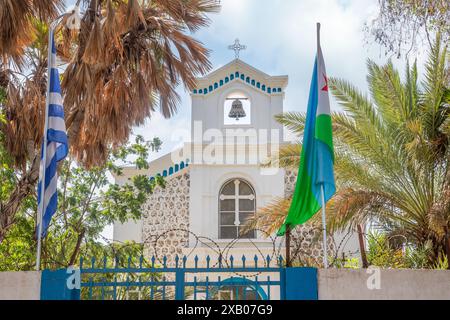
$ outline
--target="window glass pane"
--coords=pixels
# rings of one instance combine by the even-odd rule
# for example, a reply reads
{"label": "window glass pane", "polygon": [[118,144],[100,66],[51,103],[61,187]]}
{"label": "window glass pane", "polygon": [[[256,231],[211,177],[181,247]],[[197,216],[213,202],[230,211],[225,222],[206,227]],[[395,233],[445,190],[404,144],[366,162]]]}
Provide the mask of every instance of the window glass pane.
{"label": "window glass pane", "polygon": [[220,211],[235,211],[235,200],[233,199],[227,199],[225,200],[221,200],[220,203]]}
{"label": "window glass pane", "polygon": [[252,213],[240,213],[239,216],[239,220],[241,225],[245,225],[247,221],[253,217],[254,217],[254,214]]}
{"label": "window glass pane", "polygon": [[221,227],[220,230],[220,238],[223,239],[235,239],[237,236],[237,227]]}
{"label": "window glass pane", "polygon": [[235,186],[234,181],[232,181],[228,183],[223,187],[222,192],[221,194],[226,195],[235,195]]}
{"label": "window glass pane", "polygon": [[255,209],[255,201],[253,200],[244,199],[240,199],[239,202],[239,211],[254,211]]}
{"label": "window glass pane", "polygon": [[233,226],[234,224],[235,217],[235,213],[221,213],[221,225],[229,225]]}
{"label": "window glass pane", "polygon": [[252,230],[244,234],[241,233],[241,231],[243,227],[239,227],[240,231],[239,229],[240,234],[240,238],[247,239],[251,239],[255,238],[255,232],[256,231]]}
{"label": "window glass pane", "polygon": [[249,195],[253,194],[253,191],[248,184],[242,181],[240,181],[239,188],[239,194],[242,195]]}

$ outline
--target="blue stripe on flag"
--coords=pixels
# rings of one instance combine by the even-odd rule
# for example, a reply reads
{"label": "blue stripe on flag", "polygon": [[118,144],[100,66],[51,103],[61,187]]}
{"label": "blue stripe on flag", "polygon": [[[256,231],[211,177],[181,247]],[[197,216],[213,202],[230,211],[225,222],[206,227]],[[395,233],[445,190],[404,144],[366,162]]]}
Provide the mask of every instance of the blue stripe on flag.
{"label": "blue stripe on flag", "polygon": [[64,110],[62,106],[55,104],[50,104],[49,107],[49,117],[59,117],[64,118]]}
{"label": "blue stripe on flag", "polygon": [[56,211],[57,207],[57,193],[55,192],[49,200],[43,217],[43,227],[45,227],[42,231],[42,237],[45,237],[47,233],[48,227],[50,223],[52,217]]}
{"label": "blue stripe on flag", "polygon": [[58,70],[54,67],[51,68],[50,88],[50,92],[55,93],[61,93],[61,91],[59,79],[59,74]]}
{"label": "blue stripe on flag", "polygon": [[[55,54],[56,54],[56,47],[55,42],[53,37],[52,45],[51,49],[52,47],[52,53]],[[53,65],[52,66],[53,68]]]}
{"label": "blue stripe on flag", "polygon": [[46,191],[48,187],[50,183],[50,182],[56,174],[57,172],[57,167],[55,159],[54,160],[54,156],[51,160],[50,165],[46,168],[45,177],[45,185]]}
{"label": "blue stripe on flag", "polygon": [[47,136],[48,134],[48,141],[55,142],[64,143],[62,144],[67,144],[67,137],[66,132],[49,128],[48,131]]}

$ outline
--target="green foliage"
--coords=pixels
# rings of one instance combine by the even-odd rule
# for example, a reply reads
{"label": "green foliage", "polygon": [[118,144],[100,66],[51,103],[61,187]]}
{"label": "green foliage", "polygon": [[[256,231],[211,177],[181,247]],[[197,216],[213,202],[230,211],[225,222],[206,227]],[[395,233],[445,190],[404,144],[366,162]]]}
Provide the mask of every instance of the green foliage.
{"label": "green foliage", "polygon": [[356,269],[360,268],[360,266],[358,258],[347,258],[343,259],[339,258],[334,260],[333,261],[333,267],[340,268],[352,269]]}
{"label": "green foliage", "polygon": [[370,265],[386,268],[400,268],[423,269],[428,269],[426,268],[446,270],[448,266],[446,254],[443,251],[439,253],[438,258],[434,263],[430,258],[433,249],[432,242],[429,241],[420,246],[409,245],[403,250],[395,247],[395,242],[386,233],[374,232],[369,234],[368,239],[368,247],[367,258]]}
{"label": "green foliage", "polygon": [[[381,66],[369,60],[367,79],[371,96],[365,94],[346,80],[333,78],[329,80],[331,92],[345,112],[336,112],[332,115],[335,152],[335,170],[338,192],[327,205],[329,232],[356,229],[357,225],[375,221],[389,237],[397,235],[403,238],[403,243],[416,249],[413,255],[428,254],[428,260],[435,261],[444,248],[446,228],[450,228],[450,97],[448,73],[446,67],[447,47],[441,44],[439,34],[430,49],[423,82],[419,83],[416,63],[407,65],[404,80],[391,62]],[[430,265],[423,257],[411,256],[411,262],[400,261],[399,253],[392,248],[379,247],[374,253],[373,260],[380,265],[400,266],[409,265],[417,266]],[[280,157],[267,165],[278,164],[283,167],[298,167],[301,144],[284,147],[280,150]],[[304,127],[304,114],[288,113],[279,116],[278,120],[300,137]],[[265,222],[270,214],[275,225],[281,213],[274,211],[264,214]],[[426,243],[431,243],[431,250],[422,251]],[[275,229],[280,226],[272,225]]]}
{"label": "green foliage", "polygon": [[[2,132],[0,130],[0,182],[1,180],[0,189],[0,205],[7,198],[15,186],[16,177],[15,172],[13,168],[11,159],[8,154],[4,148],[4,137]],[[0,107],[6,96],[2,94],[4,94],[4,89],[0,87]],[[0,125],[6,121],[6,117],[0,108]]]}
{"label": "green foliage", "polygon": [[442,270],[448,270],[449,263],[448,258],[445,254],[444,252],[441,252],[437,260],[433,266],[433,269]]}
{"label": "green foliage", "polygon": [[[5,102],[7,96],[5,88],[1,87],[0,88],[0,104]],[[4,121],[5,120],[0,120],[0,121]]]}
{"label": "green foliage", "polygon": [[422,245],[415,248],[413,247],[407,247],[405,254],[405,263],[409,268],[418,269],[422,269],[430,267],[430,260],[429,258],[432,253],[432,243],[429,241]]}
{"label": "green foliage", "polygon": [[[104,244],[101,234],[105,227],[116,221],[124,222],[131,219],[139,219],[141,215],[141,206],[157,185],[164,187],[164,180],[160,177],[152,181],[146,175],[138,175],[121,185],[111,182],[111,174],[118,176],[122,175],[121,168],[118,164],[132,165],[141,169],[149,168],[146,159],[151,151],[159,150],[161,144],[158,138],[156,145],[152,146],[153,142],[145,142],[142,137],[138,136],[134,143],[124,146],[117,151],[113,152],[105,165],[87,170],[79,167],[70,159],[65,160],[59,168],[58,209],[52,220],[48,230],[48,235],[43,239],[42,254],[42,267],[49,269],[61,268],[76,264],[82,251],[84,255],[102,257],[118,250],[120,245],[109,246]],[[16,222],[0,245],[0,270],[29,270],[33,268],[35,261],[36,240],[35,242],[36,198],[33,194],[22,205],[22,209],[17,216]],[[129,245],[123,247],[126,253],[133,248],[133,255],[142,253],[142,248],[137,249]],[[0,174],[5,175],[5,170],[1,170]]]}
{"label": "green foliage", "polygon": [[368,235],[368,249],[366,254],[369,265],[377,266],[384,268],[405,268],[406,266],[404,262],[403,254],[401,249],[396,249],[391,247],[389,240],[386,234],[374,232]]}

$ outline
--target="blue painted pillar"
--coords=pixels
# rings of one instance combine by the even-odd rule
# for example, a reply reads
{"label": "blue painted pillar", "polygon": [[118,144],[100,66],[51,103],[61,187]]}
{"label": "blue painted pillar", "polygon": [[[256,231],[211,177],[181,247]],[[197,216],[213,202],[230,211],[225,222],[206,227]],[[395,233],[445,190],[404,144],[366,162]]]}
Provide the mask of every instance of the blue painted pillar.
{"label": "blue painted pillar", "polygon": [[177,271],[175,273],[175,283],[176,281],[175,290],[175,300],[185,300],[185,273],[183,270],[179,269],[177,269]]}
{"label": "blue painted pillar", "polygon": [[67,282],[68,278],[72,275],[65,269],[54,270],[56,271],[48,270],[43,270],[41,278],[41,300],[80,300],[80,289],[69,289]]}
{"label": "blue painted pillar", "polygon": [[286,300],[318,300],[318,291],[317,268],[284,268],[282,274],[282,278],[284,273],[284,279],[282,279],[282,287],[284,287],[284,291],[281,295],[281,299]]}

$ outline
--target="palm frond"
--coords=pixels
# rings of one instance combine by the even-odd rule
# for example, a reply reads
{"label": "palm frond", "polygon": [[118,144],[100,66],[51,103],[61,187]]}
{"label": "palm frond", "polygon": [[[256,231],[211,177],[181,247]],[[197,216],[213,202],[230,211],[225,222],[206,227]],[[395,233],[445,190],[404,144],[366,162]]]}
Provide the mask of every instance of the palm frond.
{"label": "palm frond", "polygon": [[[335,152],[335,173],[338,192],[327,204],[327,223],[331,232],[354,228],[369,221],[375,222],[391,235],[400,235],[410,243],[419,246],[431,241],[435,252],[442,249],[445,229],[450,227],[450,117],[448,79],[445,62],[447,48],[442,46],[438,37],[431,49],[426,67],[425,82],[418,84],[417,62],[411,66],[407,63],[404,82],[391,62],[380,66],[369,60],[367,64],[370,98],[345,80],[333,78],[329,81],[332,93],[345,112],[333,112],[332,117]],[[266,230],[275,231],[281,226],[289,208],[290,199],[279,199],[261,210],[252,226],[259,226]],[[271,163],[287,168],[299,166],[301,144],[293,144],[281,148],[279,159],[272,159]],[[298,112],[277,116],[277,120],[299,136],[303,133],[305,117]],[[316,214],[311,221],[318,224],[320,215]]]}
{"label": "palm frond", "polygon": [[299,136],[303,134],[304,127],[306,119],[306,115],[304,113],[296,112],[285,112],[285,113],[278,115],[275,116],[275,118],[279,123],[283,125],[289,130],[295,133]]}

